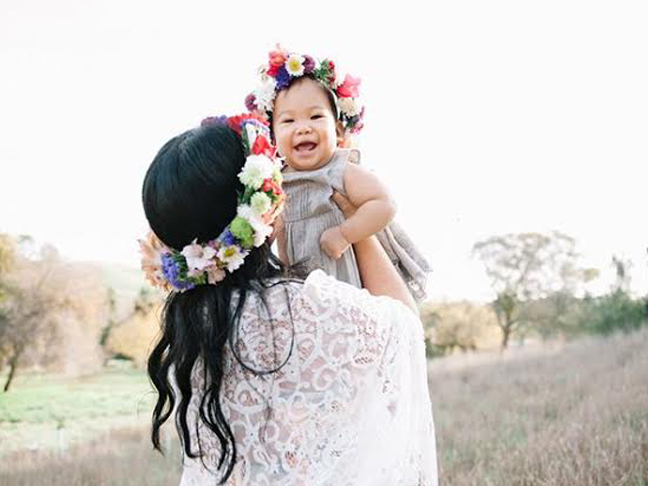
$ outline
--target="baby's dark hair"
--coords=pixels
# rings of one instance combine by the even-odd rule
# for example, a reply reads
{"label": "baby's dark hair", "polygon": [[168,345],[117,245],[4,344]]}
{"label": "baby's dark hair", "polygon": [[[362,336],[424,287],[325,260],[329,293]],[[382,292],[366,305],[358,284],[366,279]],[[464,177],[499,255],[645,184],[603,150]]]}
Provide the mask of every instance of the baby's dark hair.
{"label": "baby's dark hair", "polygon": [[[252,250],[240,268],[226,276],[218,285],[199,285],[192,289],[169,294],[162,313],[160,337],[148,359],[148,374],[159,395],[153,412],[151,437],[154,447],[160,451],[160,429],[172,414],[177,405],[176,424],[185,454],[193,459],[199,457],[206,467],[205,458],[219,457],[216,467],[222,484],[231,476],[237,457],[234,435],[221,407],[220,397],[224,375],[224,359],[226,348],[230,349],[239,364],[255,374],[273,373],[284,364],[276,362],[272,369],[253,369],[238,357],[236,341],[241,314],[250,293],[258,293],[263,306],[258,311],[270,315],[264,299],[264,290],[290,281],[281,262],[270,250],[270,244],[267,240],[263,245]],[[216,238],[235,217],[237,209],[237,191],[244,189],[237,177],[246,160],[240,136],[226,125],[209,125],[190,130],[173,138],[162,147],[146,173],[142,191],[144,211],[153,232],[169,247],[180,250],[196,238],[200,242],[206,242]],[[220,456],[215,456],[216,451],[203,451],[198,427],[188,421],[188,408],[196,385],[202,390],[198,418],[218,440]],[[203,377],[200,383],[195,383],[196,372]],[[193,442],[189,431],[198,434]]]}

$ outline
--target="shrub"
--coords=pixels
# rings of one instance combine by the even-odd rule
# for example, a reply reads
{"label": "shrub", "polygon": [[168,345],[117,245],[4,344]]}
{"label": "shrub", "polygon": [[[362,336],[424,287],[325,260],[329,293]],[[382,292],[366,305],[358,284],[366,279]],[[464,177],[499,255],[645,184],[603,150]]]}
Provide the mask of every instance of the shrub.
{"label": "shrub", "polygon": [[648,298],[634,299],[623,290],[617,290],[605,296],[594,298],[586,298],[582,300],[581,324],[584,329],[594,333],[609,334],[617,330],[629,331],[640,327],[648,321]]}

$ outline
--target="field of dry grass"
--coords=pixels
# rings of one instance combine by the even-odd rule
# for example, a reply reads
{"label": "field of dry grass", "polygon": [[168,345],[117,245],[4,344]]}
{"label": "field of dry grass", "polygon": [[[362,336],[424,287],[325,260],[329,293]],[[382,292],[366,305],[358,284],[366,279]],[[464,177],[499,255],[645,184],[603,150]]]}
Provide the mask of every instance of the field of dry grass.
{"label": "field of dry grass", "polygon": [[[503,355],[487,354],[458,355],[433,361],[430,365],[430,382],[434,406],[442,486],[648,486],[648,332],[647,328],[633,334],[581,340],[577,342],[517,349]],[[180,458],[176,440],[170,434],[166,440],[169,451],[165,458],[151,450],[146,427],[143,423],[95,433],[86,443],[75,442],[68,449],[6,450],[0,459],[0,486],[170,486],[179,484]],[[133,392],[133,377],[125,381]],[[1,441],[11,440],[11,436],[4,434]],[[4,423],[0,406],[0,427]],[[14,426],[19,430],[22,424],[18,421]]]}
{"label": "field of dry grass", "polygon": [[566,344],[514,350],[504,355],[478,355],[456,356],[433,362],[430,367],[430,383],[433,396],[442,486],[494,485],[529,486],[535,485],[550,486],[644,486],[648,485],[648,328],[629,335],[614,335],[607,338],[590,338]]}
{"label": "field of dry grass", "polygon": [[176,440],[167,440],[168,451],[165,457],[152,451],[145,426],[123,427],[95,436],[92,440],[82,445],[77,444],[66,450],[53,449],[49,450],[16,452],[0,458],[0,486],[177,486],[181,475],[180,452]]}

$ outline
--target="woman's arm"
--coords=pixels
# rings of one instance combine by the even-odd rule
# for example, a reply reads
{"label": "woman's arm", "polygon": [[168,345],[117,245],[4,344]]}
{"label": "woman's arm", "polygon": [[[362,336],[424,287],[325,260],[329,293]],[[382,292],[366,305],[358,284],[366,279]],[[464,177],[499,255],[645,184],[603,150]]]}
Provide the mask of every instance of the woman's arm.
{"label": "woman's arm", "polygon": [[357,209],[354,214],[348,217],[340,226],[331,228],[323,233],[321,239],[322,249],[332,258],[338,259],[349,246],[369,237],[384,228],[392,221],[396,211],[396,205],[392,199],[385,185],[374,174],[355,164],[348,164],[345,169],[344,178],[344,185],[347,197],[352,205]]}
{"label": "woman's arm", "polygon": [[[400,301],[413,310],[418,316],[418,308],[407,286],[375,236],[371,236],[354,244],[359,271],[363,285],[372,295],[381,296],[388,296]],[[349,199],[336,192],[332,195],[334,200],[346,218],[352,218],[357,209]]]}

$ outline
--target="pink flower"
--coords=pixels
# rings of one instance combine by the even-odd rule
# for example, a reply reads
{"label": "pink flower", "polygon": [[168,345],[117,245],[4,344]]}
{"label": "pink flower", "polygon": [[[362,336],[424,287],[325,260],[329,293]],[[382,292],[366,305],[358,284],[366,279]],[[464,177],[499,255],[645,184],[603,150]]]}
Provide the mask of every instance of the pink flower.
{"label": "pink flower", "polygon": [[223,280],[226,275],[224,270],[219,268],[215,266],[211,266],[206,270],[208,283],[214,285]]}
{"label": "pink flower", "polygon": [[343,82],[337,89],[337,93],[339,97],[346,98],[350,97],[355,98],[359,97],[359,87],[361,83],[361,79],[352,77],[351,75],[347,74]]}
{"label": "pink flower", "polygon": [[256,98],[254,94],[255,93],[250,93],[245,99],[245,105],[248,110],[248,111],[253,112],[257,109],[256,104]]}
{"label": "pink flower", "polygon": [[215,263],[213,259],[216,254],[216,250],[210,246],[205,246],[198,244],[196,238],[192,243],[184,247],[181,253],[185,258],[188,269],[188,274],[191,276],[198,276],[209,267],[214,265]]}
{"label": "pink flower", "polygon": [[285,50],[278,44],[276,46],[276,50],[269,53],[269,65],[274,66],[278,68],[283,65],[287,58],[287,54]]}
{"label": "pink flower", "polygon": [[315,67],[315,63],[314,59],[310,56],[308,55],[304,55],[304,72],[305,74],[309,74],[313,71]]}
{"label": "pink flower", "polygon": [[144,240],[138,240],[140,246],[141,256],[141,267],[145,274],[146,279],[154,286],[169,290],[170,287],[164,276],[162,269],[162,255],[168,253],[168,249],[156,236],[151,230]]}
{"label": "pink flower", "polygon": [[263,192],[270,192],[275,195],[281,195],[283,192],[281,188],[271,179],[266,179],[263,184],[262,189]]}

